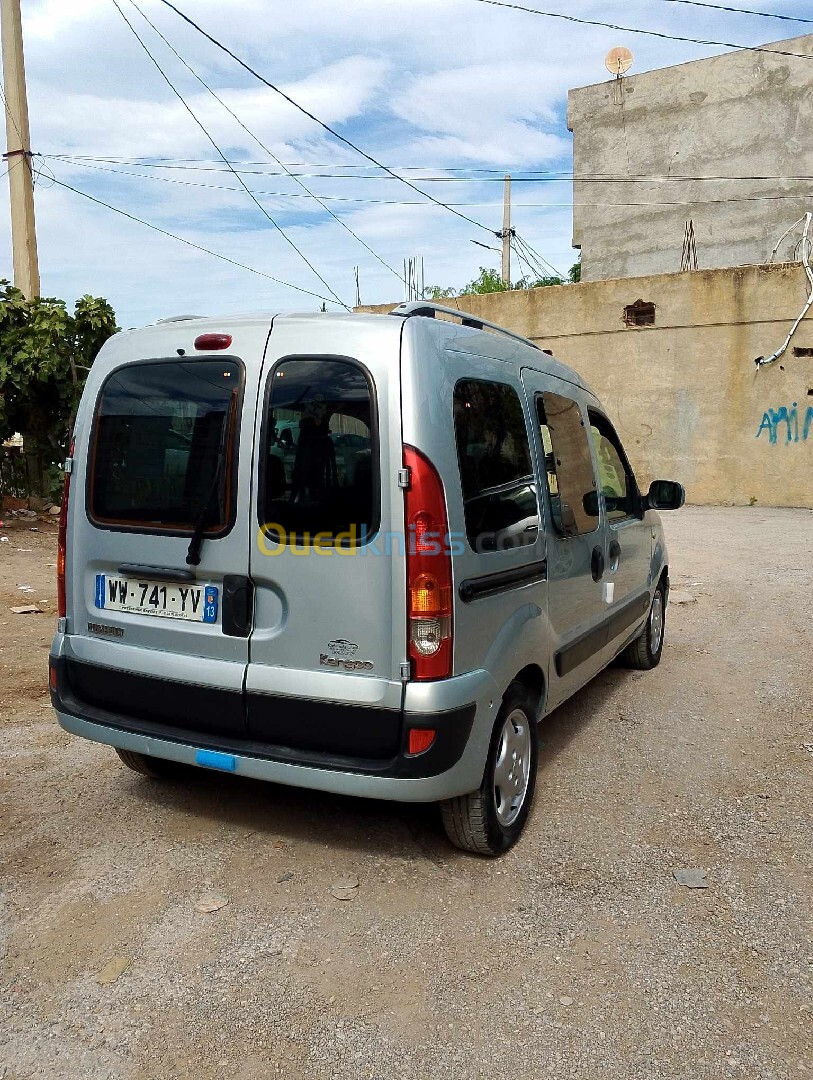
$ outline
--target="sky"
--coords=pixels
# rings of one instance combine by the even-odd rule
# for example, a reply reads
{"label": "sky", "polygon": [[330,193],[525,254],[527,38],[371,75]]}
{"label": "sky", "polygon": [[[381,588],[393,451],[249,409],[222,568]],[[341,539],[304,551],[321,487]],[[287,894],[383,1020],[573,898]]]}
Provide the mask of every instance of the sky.
{"label": "sky", "polygon": [[[162,78],[111,0],[22,0],[32,143],[38,173],[35,194],[42,293],[69,301],[87,293],[110,299],[123,328],[175,315],[319,309],[355,304],[357,266],[362,303],[401,302],[404,258],[422,256],[426,283],[459,288],[477,275],[479,266],[499,267],[499,254],[471,242],[499,247],[503,174],[548,176],[544,182],[513,182],[513,226],[551,266],[566,274],[577,254],[571,247],[572,141],[566,126],[567,89],[606,80],[604,57],[611,46],[626,45],[635,55],[632,74],[727,51],[573,23],[463,0],[177,0],[190,17],[298,103],[360,148],[471,220],[463,220],[375,167],[236,64],[158,0],[138,0],[138,7],[264,146],[265,151],[184,67],[129,0],[119,0],[121,8],[199,120],[200,126]],[[800,35],[809,26],[664,0],[527,0],[527,6],[673,34],[753,45]],[[751,10],[812,17],[809,0],[733,0]],[[172,239],[57,184],[55,180],[258,272],[245,269]],[[8,208],[0,216],[0,276],[12,277]],[[273,161],[267,150],[288,166],[367,247],[357,240]],[[255,193],[263,213],[224,164],[206,131]],[[514,261],[513,278],[528,269]]]}

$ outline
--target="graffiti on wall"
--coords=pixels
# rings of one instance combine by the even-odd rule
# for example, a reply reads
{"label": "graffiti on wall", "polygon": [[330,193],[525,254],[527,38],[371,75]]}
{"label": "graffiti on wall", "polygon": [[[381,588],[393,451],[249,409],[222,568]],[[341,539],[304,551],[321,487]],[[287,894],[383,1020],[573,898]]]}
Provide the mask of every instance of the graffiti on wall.
{"label": "graffiti on wall", "polygon": [[797,402],[793,402],[790,407],[782,406],[775,410],[770,407],[763,415],[762,420],[756,433],[756,438],[760,438],[767,431],[769,444],[775,445],[779,443],[786,445],[793,442],[806,441],[813,435],[813,406],[799,407]]}

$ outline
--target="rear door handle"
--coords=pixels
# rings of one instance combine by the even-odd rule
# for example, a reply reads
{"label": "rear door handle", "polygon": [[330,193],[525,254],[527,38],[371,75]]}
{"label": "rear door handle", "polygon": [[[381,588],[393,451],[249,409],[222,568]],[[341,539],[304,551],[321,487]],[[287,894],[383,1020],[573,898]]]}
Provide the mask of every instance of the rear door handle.
{"label": "rear door handle", "polygon": [[223,579],[222,632],[228,636],[246,637],[250,634],[253,616],[253,608],[254,588],[253,583],[249,577],[241,575],[225,575]]}
{"label": "rear door handle", "polygon": [[118,571],[121,575],[171,582],[193,582],[197,579],[194,571],[185,569],[181,570],[172,568],[152,566],[147,564],[123,564],[118,567]]}
{"label": "rear door handle", "polygon": [[605,561],[603,547],[597,546],[592,550],[591,563],[591,572],[594,581],[599,582],[604,575]]}

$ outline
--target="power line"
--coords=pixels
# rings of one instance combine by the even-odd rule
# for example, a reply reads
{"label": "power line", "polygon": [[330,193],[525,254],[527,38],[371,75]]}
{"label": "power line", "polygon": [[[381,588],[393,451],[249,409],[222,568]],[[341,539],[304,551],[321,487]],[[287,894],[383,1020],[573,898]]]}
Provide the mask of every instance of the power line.
{"label": "power line", "polygon": [[295,174],[290,171],[286,166],[237,115],[214,90],[192,67],[180,54],[160,30],[141,9],[134,0],[130,0],[132,5],[182,64],[262,150],[269,156],[303,189],[305,193],[316,201],[323,209],[382,265],[403,282],[402,275],[392,267],[379,255],[348,225],[336,214]]}
{"label": "power line", "polygon": [[[627,184],[646,183],[721,182],[813,182],[813,175],[803,176],[786,176],[775,174],[759,174],[734,176],[717,174],[707,175],[680,174],[660,175],[648,175],[576,174],[562,172],[561,175],[512,175],[512,183],[536,184],[541,183],[622,183]],[[131,159],[100,158],[92,160],[117,165],[128,164],[142,168],[161,169],[176,171],[227,173],[237,172],[241,175],[270,177],[290,174],[267,170],[257,170],[237,168],[242,162],[229,160],[230,168],[179,164],[164,165]],[[478,184],[503,183],[503,175],[496,177],[427,176],[419,178],[426,183],[474,183]],[[355,175],[312,173],[303,175],[318,179],[364,180],[386,180],[402,178],[377,174]],[[69,154],[46,154],[41,156],[78,164],[82,163],[81,156]]]}
{"label": "power line", "polygon": [[0,98],[2,100],[7,120],[10,119],[19,139],[21,145],[24,145],[25,141],[23,138],[16,120],[10,108],[2,85],[0,85]]}
{"label": "power line", "polygon": [[[525,240],[517,234],[515,234],[515,239],[522,247],[526,255],[532,256],[540,266],[546,267],[558,277],[563,278],[564,276],[555,266],[542,256]],[[544,269],[540,276],[546,276]]]}
{"label": "power line", "polygon": [[[80,154],[72,154],[73,158],[92,161],[135,163],[157,167],[162,167],[160,163],[166,162],[173,163],[197,162],[208,163],[220,161],[216,158],[185,158],[147,155],[131,157],[108,155],[103,156]],[[497,174],[504,179],[505,168],[500,169],[479,167],[425,166],[391,166],[386,167],[398,171],[433,171],[453,173],[471,172],[476,173]],[[356,169],[367,168],[367,164],[335,162],[329,163],[294,162],[281,162],[272,152],[266,151],[285,169],[298,167],[320,169]],[[526,170],[529,174],[552,175],[564,172],[566,170]],[[266,161],[237,161],[230,159],[233,164],[252,165],[267,165]]]}
{"label": "power line", "polygon": [[[752,46],[716,40],[702,39],[619,25],[597,20],[583,18],[565,14],[545,11],[502,0],[474,0],[492,6],[520,11],[552,19],[557,19],[581,25],[601,27],[623,32],[688,43],[768,54],[776,56],[786,56],[813,60],[813,54],[803,54],[762,46]],[[162,0],[164,4],[170,0]]]}
{"label": "power line", "polygon": [[[584,206],[679,206],[703,204],[796,200],[813,197],[813,192],[802,194],[771,195],[734,197],[722,199],[702,199],[620,201],[588,202],[571,200],[567,202],[513,202],[514,206],[522,208],[535,208]],[[205,190],[229,192],[241,192],[241,188],[220,184],[211,184],[177,179],[156,174],[148,174],[113,168],[109,168],[86,161],[67,162],[83,168],[106,173],[113,176],[129,177]],[[399,200],[325,195],[319,197],[327,201],[354,204],[396,206],[426,206],[422,200]],[[295,199],[308,198],[308,196],[289,192],[254,190],[254,194],[278,198]],[[499,207],[503,202],[469,201],[449,203],[454,206]],[[63,158],[53,155],[35,155],[44,159],[53,158],[64,162]]]}
{"label": "power line", "polygon": [[538,271],[535,270],[528,261],[519,247],[516,243],[516,237],[515,235],[510,238],[510,242],[512,249],[517,256],[517,260],[520,264],[521,271],[523,263],[531,277],[539,277]]}
{"label": "power line", "polygon": [[769,12],[753,10],[707,2],[703,0],[661,0],[661,2],[676,3],[734,13],[738,13],[791,22],[812,24],[813,20],[801,17]]}
{"label": "power line", "polygon": [[290,96],[259,73],[224,44],[210,34],[181,10],[168,0],[161,0],[161,2],[213,44],[228,55],[249,73],[334,137],[395,179],[406,185],[431,202],[480,229],[493,235],[493,230],[464,214],[419,188],[411,181],[399,175],[362,149],[356,144],[302,106]]}
{"label": "power line", "polygon": [[532,273],[539,277],[547,276],[550,272],[541,266],[530,253],[528,249],[522,244],[521,239],[515,234],[514,238],[516,250],[522,253],[525,261],[530,268]]}
{"label": "power line", "polygon": [[329,284],[305,255],[262,205],[242,179],[238,172],[232,168],[231,164],[207,129],[166,74],[122,9],[118,0],[112,0],[113,4],[141,47],[164,80],[227,166],[251,200],[326,288],[336,302],[349,311],[350,307],[342,301]]}
{"label": "power line", "polygon": [[325,302],[331,302],[330,299],[312,291],[283,280],[180,236],[113,205],[53,177],[53,183],[115,213],[196,250],[214,257],[239,268],[283,286]]}

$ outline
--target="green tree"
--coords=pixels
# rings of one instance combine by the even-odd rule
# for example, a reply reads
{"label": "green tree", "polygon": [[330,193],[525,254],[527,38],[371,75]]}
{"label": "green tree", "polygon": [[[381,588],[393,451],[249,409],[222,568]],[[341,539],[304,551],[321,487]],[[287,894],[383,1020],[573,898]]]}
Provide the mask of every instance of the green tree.
{"label": "green tree", "polygon": [[562,278],[555,276],[549,276],[534,278],[530,278],[526,276],[516,282],[512,286],[513,289],[530,289],[542,287],[557,286],[565,283]]}
{"label": "green tree", "polygon": [[33,494],[49,495],[49,470],[64,457],[73,421],[87,373],[103,343],[118,330],[113,309],[106,300],[86,295],[77,300],[71,315],[64,301],[53,298],[28,299],[7,281],[0,279],[0,442],[18,431],[23,435],[29,482]]}
{"label": "green tree", "polygon": [[458,294],[455,289],[451,287],[444,287],[436,285],[425,286],[423,293],[423,297],[430,300],[437,301],[454,297]]}
{"label": "green tree", "polygon": [[[452,297],[508,291],[502,280],[500,273],[495,269],[480,267],[478,276],[458,291],[451,287],[429,286],[424,290],[426,299],[439,300]],[[567,284],[581,281],[581,263],[580,258],[570,269],[566,280],[558,276],[531,277],[526,275],[511,284],[510,290],[523,290]]]}
{"label": "green tree", "polygon": [[477,278],[470,282],[461,290],[460,295],[484,294],[498,292],[507,291],[507,287],[503,282],[500,273],[495,269],[491,269],[480,267],[480,272]]}

